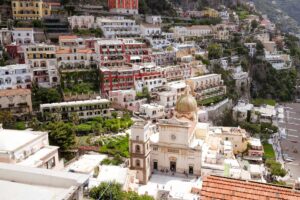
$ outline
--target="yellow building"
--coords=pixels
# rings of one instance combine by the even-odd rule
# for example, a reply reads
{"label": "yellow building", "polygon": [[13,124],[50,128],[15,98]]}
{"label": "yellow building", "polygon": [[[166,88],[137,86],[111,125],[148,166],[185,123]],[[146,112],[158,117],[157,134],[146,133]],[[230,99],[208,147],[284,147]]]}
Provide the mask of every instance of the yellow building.
{"label": "yellow building", "polygon": [[27,20],[31,20],[40,19],[45,16],[49,16],[51,13],[51,4],[47,3],[48,2],[43,2],[43,0],[12,0],[12,11],[13,17],[14,19]]}
{"label": "yellow building", "polygon": [[215,18],[219,17],[219,15],[218,11],[217,11],[213,9],[207,9],[203,11],[202,12],[202,13],[204,17]]}

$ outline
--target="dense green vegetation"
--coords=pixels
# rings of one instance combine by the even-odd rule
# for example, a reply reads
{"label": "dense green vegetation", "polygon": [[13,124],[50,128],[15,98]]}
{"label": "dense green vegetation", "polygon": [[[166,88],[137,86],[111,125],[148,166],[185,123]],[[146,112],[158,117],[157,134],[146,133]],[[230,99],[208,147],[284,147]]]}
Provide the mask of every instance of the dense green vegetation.
{"label": "dense green vegetation", "polygon": [[122,186],[119,184],[114,182],[112,183],[103,182],[98,186],[91,189],[89,193],[90,198],[100,200],[109,200],[107,199],[114,200],[154,200],[153,198],[147,195],[138,195],[137,193],[133,192],[126,192],[122,191]]}
{"label": "dense green vegetation", "polygon": [[91,36],[100,37],[98,38],[103,37],[103,31],[99,28],[93,29],[95,28],[85,29],[75,29],[77,28],[73,29],[73,33],[80,36]]}
{"label": "dense green vegetation", "polygon": [[238,15],[240,20],[242,20],[246,19],[249,15],[250,14],[249,11],[242,7],[238,7],[236,10],[237,15]]}
{"label": "dense green vegetation", "polygon": [[252,99],[251,102],[254,106],[258,106],[266,104],[267,105],[275,106],[276,105],[276,101],[272,99],[266,99],[259,98],[255,99]]}
{"label": "dense green vegetation", "polygon": [[227,89],[227,97],[233,100],[233,101],[237,101],[238,97],[238,95],[236,91],[235,81],[232,76],[230,71],[226,70],[225,70],[218,64],[214,64],[212,67],[213,74],[214,73],[221,74],[223,81],[224,79],[224,84],[226,85]]}
{"label": "dense green vegetation", "polygon": [[272,145],[266,142],[264,144],[263,142],[264,156],[266,159],[276,159],[274,150]]}
{"label": "dense green vegetation", "polygon": [[70,124],[60,121],[58,122],[52,122],[44,126],[44,129],[48,131],[49,131],[49,141],[51,145],[59,146],[61,151],[67,150],[71,148],[75,145],[76,142],[75,137],[75,132],[74,127]]}
{"label": "dense green vegetation", "polygon": [[277,162],[276,159],[275,153],[272,145],[266,142],[263,143],[264,153],[264,158],[266,166],[268,167],[271,175],[273,176],[277,176],[284,177],[287,173],[285,169],[283,168],[282,167],[281,163]]}
{"label": "dense green vegetation", "polygon": [[33,108],[39,109],[39,106],[40,104],[49,103],[61,102],[62,100],[62,96],[58,88],[49,88],[51,89],[39,87],[36,85],[34,85],[32,89],[32,100]]}
{"label": "dense green vegetation", "polygon": [[225,96],[215,96],[217,97],[212,97],[196,102],[199,104],[197,105],[208,106],[212,106],[210,105],[215,104],[225,99],[227,97]]}
{"label": "dense green vegetation", "polygon": [[269,169],[272,176],[277,176],[284,177],[287,173],[287,171],[283,168],[282,167],[281,163],[280,163],[275,160],[271,159],[267,159],[265,163],[266,165]]}
{"label": "dense green vegetation", "polygon": [[288,35],[284,37],[286,38],[285,39],[284,41],[290,52],[290,54],[293,58],[293,63],[298,69],[300,66],[300,42],[299,38],[295,37],[297,36]]}
{"label": "dense green vegetation", "polygon": [[133,123],[131,119],[129,114],[124,114],[124,116],[120,118],[115,118],[107,119],[100,117],[93,118],[79,124],[75,126],[76,133],[80,135],[85,135],[91,133],[98,135],[111,132],[112,133],[117,133],[121,131],[123,131],[129,128],[132,124]]}
{"label": "dense green vegetation", "polygon": [[214,44],[210,44],[208,47],[208,58],[211,59],[217,59],[222,57],[223,55],[223,49],[221,45],[216,43],[212,43]]}
{"label": "dense green vegetation", "polygon": [[240,127],[245,129],[245,130],[253,135],[258,135],[262,138],[261,139],[267,140],[273,134],[277,132],[278,132],[278,127],[275,126],[269,123],[254,123],[246,122],[243,122],[239,123]]}
{"label": "dense green vegetation", "polygon": [[129,142],[129,136],[128,135],[124,136],[114,137],[109,138],[105,138],[105,140],[101,139],[96,142],[101,145],[100,150],[99,148],[100,153],[103,153],[108,154],[112,156],[120,155],[121,157],[128,158],[129,156],[129,146],[128,148]]}
{"label": "dense green vegetation", "polygon": [[296,69],[286,70],[277,70],[273,68],[270,64],[264,61],[260,61],[256,60],[254,65],[252,67],[252,84],[251,93],[253,98],[275,99],[279,101],[290,101],[294,99],[297,74]]}
{"label": "dense green vegetation", "polygon": [[137,92],[136,95],[137,100],[138,99],[142,99],[146,98],[149,103],[150,101],[150,97],[151,99],[150,93],[147,87],[144,87],[142,90],[142,92]]}
{"label": "dense green vegetation", "polygon": [[176,12],[175,10],[169,2],[170,1],[164,0],[139,0],[139,13],[142,14],[150,14],[168,16],[176,16]]}
{"label": "dense green vegetation", "polygon": [[[62,73],[61,78],[61,87],[65,94],[66,93],[72,93],[72,94],[76,93],[80,94],[82,93],[86,94],[89,93],[98,92],[99,90],[99,71],[95,69],[92,69],[87,71],[85,70],[78,70],[70,72],[66,72]],[[90,67],[94,68],[97,66],[92,66]]]}

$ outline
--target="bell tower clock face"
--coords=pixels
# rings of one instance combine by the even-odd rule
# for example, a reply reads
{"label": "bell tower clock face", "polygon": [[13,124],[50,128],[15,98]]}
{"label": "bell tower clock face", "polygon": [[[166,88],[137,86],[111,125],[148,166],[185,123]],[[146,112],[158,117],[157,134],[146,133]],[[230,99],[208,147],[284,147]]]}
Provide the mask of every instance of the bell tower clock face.
{"label": "bell tower clock face", "polygon": [[176,140],[176,135],[172,134],[171,137],[172,140]]}

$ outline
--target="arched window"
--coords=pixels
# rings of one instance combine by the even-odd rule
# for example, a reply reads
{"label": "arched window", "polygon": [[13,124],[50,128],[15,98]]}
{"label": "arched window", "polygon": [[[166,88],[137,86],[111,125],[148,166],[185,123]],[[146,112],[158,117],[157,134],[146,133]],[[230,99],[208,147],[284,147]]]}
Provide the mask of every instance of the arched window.
{"label": "arched window", "polygon": [[135,150],[138,154],[141,150],[140,149],[140,145],[136,145],[135,148]]}
{"label": "arched window", "polygon": [[136,159],[138,160],[135,161],[136,167],[140,167],[140,160]]}

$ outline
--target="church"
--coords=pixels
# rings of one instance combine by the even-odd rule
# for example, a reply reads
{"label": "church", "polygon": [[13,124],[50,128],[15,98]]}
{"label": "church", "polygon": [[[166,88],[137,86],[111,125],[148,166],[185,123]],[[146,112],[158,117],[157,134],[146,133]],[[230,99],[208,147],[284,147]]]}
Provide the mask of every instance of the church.
{"label": "church", "polygon": [[[213,127],[208,123],[198,123],[198,111],[197,102],[191,93],[189,85],[187,86],[184,93],[177,99],[175,110],[172,118],[159,120],[156,124],[146,121],[136,121],[131,130],[131,134],[129,143],[130,159],[130,168],[137,171],[137,177],[141,184],[146,184],[154,171],[167,172],[173,174],[177,173],[196,176],[201,176],[204,172],[209,173],[212,171],[216,173],[224,174],[224,162],[231,164],[235,159],[234,154],[241,153],[247,149],[247,138],[246,131],[242,129],[234,127]],[[236,174],[236,172],[231,173]]]}

